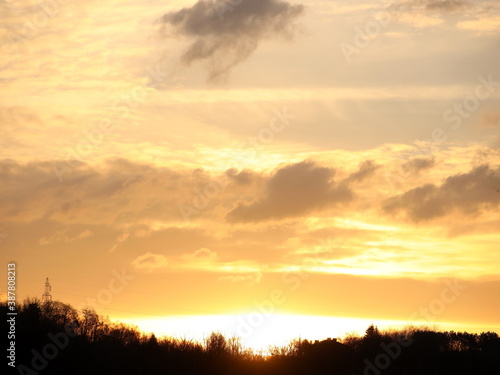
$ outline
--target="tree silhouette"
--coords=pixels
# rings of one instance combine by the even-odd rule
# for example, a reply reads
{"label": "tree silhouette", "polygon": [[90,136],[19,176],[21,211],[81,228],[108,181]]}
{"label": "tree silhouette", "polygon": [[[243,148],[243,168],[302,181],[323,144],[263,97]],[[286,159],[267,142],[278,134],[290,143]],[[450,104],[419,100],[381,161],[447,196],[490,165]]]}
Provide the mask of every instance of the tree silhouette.
{"label": "tree silhouette", "polygon": [[[97,374],[148,374],[261,375],[338,375],[379,374],[390,375],[437,374],[441,375],[500,374],[500,339],[497,333],[489,332],[478,334],[451,331],[442,333],[428,328],[412,327],[397,331],[380,331],[375,325],[370,325],[362,337],[351,334],[339,341],[333,339],[314,341],[297,339],[284,346],[270,348],[268,356],[256,353],[243,347],[237,337],[227,338],[220,333],[213,332],[203,344],[185,339],[174,339],[141,333],[137,327],[113,322],[88,308],[78,311],[69,305],[58,301],[42,302],[37,299],[30,298],[19,304],[16,335],[16,368],[8,368],[17,374],[69,374],[76,375]],[[0,312],[6,316],[8,306],[4,302],[0,306]]]}

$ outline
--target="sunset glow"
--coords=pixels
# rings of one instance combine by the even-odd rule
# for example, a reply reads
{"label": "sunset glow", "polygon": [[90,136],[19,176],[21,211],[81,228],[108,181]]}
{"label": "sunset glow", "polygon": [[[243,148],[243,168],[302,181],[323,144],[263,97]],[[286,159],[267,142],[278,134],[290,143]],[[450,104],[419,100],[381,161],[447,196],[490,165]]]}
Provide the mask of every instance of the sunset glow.
{"label": "sunset glow", "polygon": [[[364,332],[371,323],[381,328],[400,328],[411,324],[474,332],[500,330],[500,2],[494,1],[256,0],[224,1],[226,8],[213,8],[219,0],[135,0],[77,1],[9,0],[0,3],[2,46],[0,80],[0,264],[17,263],[17,299],[43,296],[45,279],[50,278],[53,298],[80,308],[89,307],[115,321],[125,321],[160,336],[185,337],[201,340],[213,331],[239,336],[245,346],[264,351],[268,345],[280,345],[298,336],[314,340]],[[262,320],[246,338],[236,323],[253,315]]]}
{"label": "sunset glow", "polygon": [[[343,338],[348,334],[363,335],[367,327],[374,324],[381,329],[385,330],[406,328],[410,325],[410,321],[358,319],[345,317],[326,317],[302,315],[271,314],[259,316],[253,313],[237,315],[191,316],[150,319],[121,319],[117,321],[123,321],[136,325],[145,332],[155,333],[159,337],[163,336],[191,340],[203,343],[212,332],[220,332],[229,338],[237,336],[244,347],[266,354],[270,346],[285,346],[294,339],[323,340],[329,338]],[[481,332],[489,328],[484,326],[475,326],[446,322],[414,322],[415,327],[423,326],[431,328],[465,330],[469,332]]]}

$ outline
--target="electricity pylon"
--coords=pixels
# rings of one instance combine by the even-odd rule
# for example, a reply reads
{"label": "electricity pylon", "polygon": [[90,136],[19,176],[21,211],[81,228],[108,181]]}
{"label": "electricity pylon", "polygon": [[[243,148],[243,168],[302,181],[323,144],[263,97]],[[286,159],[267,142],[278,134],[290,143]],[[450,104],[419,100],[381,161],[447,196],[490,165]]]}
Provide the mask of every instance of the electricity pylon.
{"label": "electricity pylon", "polygon": [[51,290],[51,288],[48,277],[47,278],[45,284],[45,292],[42,296],[42,302],[51,301],[52,301],[52,296],[50,292]]}

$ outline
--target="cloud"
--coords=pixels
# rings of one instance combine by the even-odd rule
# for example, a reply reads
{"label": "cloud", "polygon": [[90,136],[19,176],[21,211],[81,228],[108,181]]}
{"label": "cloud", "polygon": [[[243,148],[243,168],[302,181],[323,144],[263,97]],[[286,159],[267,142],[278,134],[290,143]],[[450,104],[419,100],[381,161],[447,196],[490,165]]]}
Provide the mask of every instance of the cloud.
{"label": "cloud", "polygon": [[474,217],[485,210],[490,210],[498,208],[500,204],[500,169],[493,169],[488,165],[482,165],[466,173],[449,177],[439,186],[432,184],[427,184],[410,190],[401,195],[389,199],[385,202],[384,211],[388,213],[397,213],[402,212],[413,221],[418,222],[438,218],[456,212],[460,212]]}
{"label": "cloud", "polygon": [[360,165],[358,171],[357,171],[353,173],[348,177],[347,181],[352,182],[361,182],[370,177],[371,177],[380,166],[375,164],[372,160],[367,160],[359,164]]}
{"label": "cloud", "polygon": [[478,15],[476,19],[470,19],[459,22],[457,25],[458,28],[463,29],[476,31],[483,32],[497,32],[500,27],[500,17],[498,14],[492,13],[491,8],[485,10],[482,14]]}
{"label": "cloud", "polygon": [[201,248],[192,253],[183,255],[182,258],[183,261],[191,265],[194,264],[207,263],[211,263],[216,261],[217,260],[217,256],[216,252],[209,250],[211,249],[205,248]]}
{"label": "cloud", "polygon": [[472,166],[476,167],[481,165],[494,163],[500,160],[500,137],[493,137],[489,139],[490,145],[488,146],[480,147],[474,150],[471,150],[471,152],[474,152],[474,156],[472,160]]}
{"label": "cloud", "polygon": [[124,242],[129,238],[130,234],[131,233],[125,232],[123,233],[121,233],[116,239],[111,249],[110,248],[110,252],[114,252],[120,244]]}
{"label": "cloud", "polygon": [[191,253],[187,253],[176,256],[169,257],[169,264],[172,268],[188,270],[195,270],[208,272],[225,273],[235,277],[234,281],[241,281],[250,282],[248,277],[239,278],[239,276],[252,274],[254,281],[256,278],[255,273],[259,273],[259,266],[254,262],[240,259],[233,261],[221,261],[217,252],[213,251],[208,248],[201,248]]}
{"label": "cloud", "polygon": [[483,128],[488,128],[492,129],[495,128],[500,125],[500,111],[492,110],[481,115],[481,124]]}
{"label": "cloud", "polygon": [[83,239],[88,238],[94,235],[90,230],[86,230],[82,232],[76,237],[79,239]]}
{"label": "cloud", "polygon": [[409,160],[401,165],[401,172],[405,175],[418,175],[421,171],[429,169],[433,167],[436,163],[435,157],[423,157],[421,158],[413,158]]}
{"label": "cloud", "polygon": [[260,272],[254,272],[252,273],[240,274],[225,276],[223,276],[217,279],[218,282],[243,283],[242,284],[250,286],[260,283],[262,279],[262,273]]}
{"label": "cloud", "polygon": [[312,211],[336,204],[350,201],[354,195],[346,183],[334,183],[333,178],[336,170],[329,168],[321,167],[310,161],[306,161],[286,166],[279,169],[269,178],[264,197],[250,204],[242,203],[228,213],[227,218],[230,222],[254,222],[273,219],[280,219],[302,215]]}
{"label": "cloud", "polygon": [[85,230],[74,236],[70,236],[67,234],[68,230],[62,230],[58,231],[49,237],[43,237],[38,240],[39,245],[49,245],[57,242],[61,242],[70,243],[76,240],[81,239],[85,239],[94,236],[93,232],[89,230]]}
{"label": "cloud", "polygon": [[[467,1],[457,0],[426,0],[428,1],[423,1],[424,4],[425,2],[425,7],[427,10],[450,11],[454,11],[462,8],[466,6],[467,5]],[[423,2],[421,0],[420,3],[422,3]]]}
{"label": "cloud", "polygon": [[404,11],[416,10],[434,12],[432,11],[445,12],[453,12],[460,9],[464,8],[468,5],[467,1],[461,0],[403,0],[396,3],[394,7],[399,10]]}
{"label": "cloud", "polygon": [[33,134],[33,129],[45,126],[44,122],[42,120],[32,109],[19,106],[14,106],[8,107],[0,105],[0,133],[1,145],[4,152],[9,149],[13,149],[17,151],[30,147],[30,140],[29,136]]}
{"label": "cloud", "polygon": [[204,61],[208,63],[209,74],[208,79],[211,81],[226,77],[232,68],[247,59],[257,48],[262,41],[275,36],[291,37],[294,33],[294,22],[303,12],[304,7],[300,5],[293,5],[281,0],[261,0],[227,1],[229,2],[200,0],[194,6],[165,14],[159,21],[164,27],[164,31],[170,30],[174,37],[186,37],[191,41],[181,58],[181,62],[188,67],[192,62]]}
{"label": "cloud", "polygon": [[132,263],[136,268],[143,269],[150,271],[161,268],[163,268],[169,264],[166,257],[160,254],[156,254],[148,252],[134,259]]}
{"label": "cloud", "polygon": [[95,165],[92,170],[87,164],[74,165],[72,170],[65,177],[64,184],[59,182],[52,168],[52,162],[42,162],[18,163],[11,160],[0,160],[0,188],[4,193],[0,199],[0,214],[4,219],[26,222],[41,219],[50,219],[68,224],[76,222],[91,225],[103,223],[111,224],[126,223],[135,223],[142,220],[181,220],[182,217],[175,203],[193,195],[189,188],[203,186],[200,182],[193,186],[191,171],[185,170],[175,171],[150,165],[131,162],[123,159],[112,159],[101,165]]}
{"label": "cloud", "polygon": [[249,170],[244,170],[238,173],[236,169],[232,168],[226,171],[226,175],[232,180],[236,182],[237,184],[242,185],[248,185],[252,183],[254,179],[255,176],[253,172]]}

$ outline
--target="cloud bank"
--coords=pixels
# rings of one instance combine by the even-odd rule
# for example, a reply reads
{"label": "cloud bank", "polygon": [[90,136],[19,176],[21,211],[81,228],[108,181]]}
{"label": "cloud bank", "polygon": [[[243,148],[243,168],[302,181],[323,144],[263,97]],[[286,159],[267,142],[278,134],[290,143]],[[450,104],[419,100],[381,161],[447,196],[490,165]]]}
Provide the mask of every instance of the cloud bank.
{"label": "cloud bank", "polygon": [[279,168],[268,181],[264,197],[250,204],[240,203],[227,215],[227,219],[232,222],[259,221],[271,219],[279,219],[297,216],[338,203],[344,203],[350,201],[353,197],[353,193],[346,183],[334,183],[335,170],[331,168],[321,167],[310,161],[306,161]]}
{"label": "cloud bank", "polygon": [[492,168],[488,165],[480,165],[469,172],[448,177],[440,186],[433,184],[427,184],[410,190],[401,195],[388,199],[385,204],[384,210],[389,213],[403,213],[413,221],[418,222],[438,218],[454,212],[460,212],[470,216],[479,214],[481,211],[497,209],[500,205],[500,170]]}

